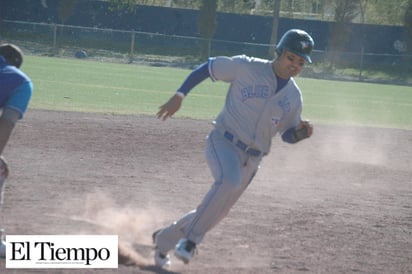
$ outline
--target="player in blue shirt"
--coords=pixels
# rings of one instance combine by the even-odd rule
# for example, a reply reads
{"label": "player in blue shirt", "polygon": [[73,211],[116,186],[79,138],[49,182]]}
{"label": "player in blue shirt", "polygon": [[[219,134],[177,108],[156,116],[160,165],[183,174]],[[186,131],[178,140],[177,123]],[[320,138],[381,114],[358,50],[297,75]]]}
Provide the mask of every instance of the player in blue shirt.
{"label": "player in blue shirt", "polygon": [[[23,62],[23,54],[20,48],[13,44],[0,44],[0,108],[1,112],[0,119],[0,206],[1,208],[4,187],[4,183],[9,173],[9,169],[3,155],[4,149],[15,126],[17,121],[23,118],[24,113],[26,112],[33,90],[33,84],[29,77],[19,69]],[[5,258],[5,243],[2,237],[3,231],[0,223],[0,258]]]}

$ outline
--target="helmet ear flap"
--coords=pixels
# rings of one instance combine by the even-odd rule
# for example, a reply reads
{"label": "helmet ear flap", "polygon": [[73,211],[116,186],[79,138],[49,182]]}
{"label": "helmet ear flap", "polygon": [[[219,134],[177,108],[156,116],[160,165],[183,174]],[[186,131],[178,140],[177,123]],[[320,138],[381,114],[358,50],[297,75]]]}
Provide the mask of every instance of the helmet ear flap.
{"label": "helmet ear flap", "polygon": [[277,46],[276,44],[275,51],[275,56],[278,58],[281,56],[284,50],[284,47],[283,46],[278,44]]}
{"label": "helmet ear flap", "polygon": [[281,51],[277,46],[275,49],[275,53],[278,57],[279,56],[281,55]]}

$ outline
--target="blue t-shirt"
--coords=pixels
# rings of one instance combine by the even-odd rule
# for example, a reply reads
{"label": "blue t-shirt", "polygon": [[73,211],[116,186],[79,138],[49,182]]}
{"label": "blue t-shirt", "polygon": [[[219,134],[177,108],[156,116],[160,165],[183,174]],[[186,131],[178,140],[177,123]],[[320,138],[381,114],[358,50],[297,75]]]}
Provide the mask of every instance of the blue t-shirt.
{"label": "blue t-shirt", "polygon": [[0,58],[0,108],[4,108],[6,107],[14,109],[20,112],[21,116],[22,117],[26,110],[32,94],[33,86],[31,81],[29,77],[23,72],[14,66],[8,64],[2,55]]}

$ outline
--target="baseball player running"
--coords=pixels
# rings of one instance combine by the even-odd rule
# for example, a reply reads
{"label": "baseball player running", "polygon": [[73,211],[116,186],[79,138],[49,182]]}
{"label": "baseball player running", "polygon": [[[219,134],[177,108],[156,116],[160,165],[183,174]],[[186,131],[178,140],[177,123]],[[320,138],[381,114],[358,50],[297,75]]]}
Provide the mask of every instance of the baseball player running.
{"label": "baseball player running", "polygon": [[165,120],[179,110],[183,100],[190,90],[207,78],[230,83],[224,107],[214,123],[214,127],[206,139],[205,156],[214,179],[213,185],[195,210],[191,211],[172,224],[153,233],[152,237],[155,245],[155,265],[162,267],[170,266],[169,252],[173,250],[176,257],[186,263],[192,259],[195,250],[207,233],[225,217],[255,176],[262,158],[269,153],[271,146],[271,139],[279,132],[283,141],[293,144],[312,135],[313,128],[309,121],[302,120],[302,96],[299,88],[293,78],[300,73],[306,63],[311,63],[310,55],[314,46],[314,41],[307,32],[297,29],[291,29],[284,34],[276,46],[276,58],[272,60],[265,60],[243,55],[228,57],[212,57],[192,72],[173,96],[161,106],[157,114],[158,119]]}
{"label": "baseball player running", "polygon": [[[6,162],[2,154],[17,121],[23,117],[23,115],[27,109],[32,93],[33,87],[32,83],[28,76],[19,69],[23,61],[23,55],[21,50],[16,45],[10,44],[0,44],[0,109],[2,110],[0,118],[0,208],[2,203],[4,183],[9,174],[9,170]],[[5,243],[2,237],[3,231],[0,225],[0,258],[5,258]]]}

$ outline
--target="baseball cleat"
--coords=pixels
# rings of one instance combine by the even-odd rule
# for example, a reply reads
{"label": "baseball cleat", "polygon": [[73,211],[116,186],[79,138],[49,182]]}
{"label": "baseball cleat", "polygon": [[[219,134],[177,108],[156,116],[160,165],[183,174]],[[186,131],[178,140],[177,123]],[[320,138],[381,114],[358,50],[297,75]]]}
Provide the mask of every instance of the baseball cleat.
{"label": "baseball cleat", "polygon": [[196,244],[192,241],[184,238],[182,238],[177,244],[175,248],[175,255],[178,259],[182,260],[185,264],[188,264],[190,260],[193,256],[196,248]]}
{"label": "baseball cleat", "polygon": [[156,248],[155,247],[155,251],[154,258],[155,264],[157,267],[166,268],[170,267],[171,264],[170,257],[167,253],[166,255],[162,253]]}
{"label": "baseball cleat", "polygon": [[4,241],[1,241],[0,244],[0,258],[5,258],[6,256],[5,257],[6,253],[6,246]]}
{"label": "baseball cleat", "polygon": [[6,244],[4,240],[3,239],[3,234],[4,230],[2,229],[0,229],[0,258],[5,258],[6,256],[5,257],[6,251]]}
{"label": "baseball cleat", "polygon": [[[158,248],[155,245],[155,251],[154,258],[155,264],[157,267],[166,268],[170,267],[171,264],[170,257],[168,254],[164,254],[160,252]],[[157,245],[156,244],[156,238],[157,234],[162,230],[160,229],[158,230],[157,230],[152,234],[152,238],[153,244]]]}

